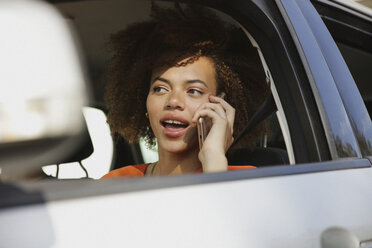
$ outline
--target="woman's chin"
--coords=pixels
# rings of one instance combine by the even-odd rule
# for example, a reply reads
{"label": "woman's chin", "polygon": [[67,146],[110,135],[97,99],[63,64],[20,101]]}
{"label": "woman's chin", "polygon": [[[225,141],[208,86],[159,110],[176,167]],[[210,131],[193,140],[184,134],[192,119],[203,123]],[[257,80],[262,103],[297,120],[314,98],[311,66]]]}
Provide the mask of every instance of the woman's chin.
{"label": "woman's chin", "polygon": [[158,145],[161,150],[171,153],[187,153],[191,150],[196,149],[198,149],[198,145],[196,127],[187,129],[189,130],[178,137],[170,137],[166,135],[163,132],[158,139]]}
{"label": "woman's chin", "polygon": [[179,140],[175,141],[166,141],[161,144],[161,149],[164,151],[175,154],[179,154],[186,153],[196,148],[197,143],[194,142],[190,143],[186,143],[182,140]]}

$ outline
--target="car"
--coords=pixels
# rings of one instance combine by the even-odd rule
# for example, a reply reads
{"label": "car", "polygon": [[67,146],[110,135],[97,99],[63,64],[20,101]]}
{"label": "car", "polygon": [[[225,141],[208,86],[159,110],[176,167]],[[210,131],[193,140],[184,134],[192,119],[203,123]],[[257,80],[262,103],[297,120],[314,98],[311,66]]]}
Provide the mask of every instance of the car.
{"label": "car", "polygon": [[[248,153],[246,149],[230,154],[230,164],[256,164],[258,169],[192,175],[96,180],[109,170],[128,164],[147,162],[148,151],[143,150],[140,144],[129,144],[123,141],[112,142],[112,149],[101,148],[108,154],[105,169],[97,173],[92,170],[103,162],[92,161],[90,166],[84,159],[98,152],[93,141],[93,129],[87,132],[80,108],[87,106],[105,112],[102,99],[105,62],[109,54],[103,48],[110,34],[136,21],[147,19],[152,1],[117,0],[97,1],[77,1],[51,0],[47,2],[25,1],[0,1],[0,17],[19,23],[23,41],[39,36],[48,41],[53,36],[57,48],[48,50],[31,42],[25,43],[25,50],[55,56],[56,60],[66,54],[71,62],[64,66],[45,63],[36,59],[34,65],[39,75],[74,75],[65,79],[71,92],[78,89],[70,98],[58,96],[66,109],[64,117],[74,119],[60,132],[41,131],[34,137],[22,135],[22,129],[13,131],[11,136],[0,132],[0,165],[2,182],[0,186],[0,247],[209,247],[372,247],[372,212],[369,208],[372,204],[372,125],[370,117],[372,106],[371,66],[372,62],[372,10],[359,5],[339,0],[222,0],[218,1],[198,0],[193,3],[210,8],[222,17],[240,27],[255,48],[271,91],[249,128],[269,117],[272,131],[263,136],[255,151]],[[12,67],[11,61],[34,61],[35,54],[26,53],[8,53],[0,58],[2,68]],[[60,180],[21,181],[31,169],[38,170],[47,165],[43,171],[55,170],[49,173]],[[13,77],[0,79],[3,95],[0,106],[5,106],[12,92],[8,89]],[[57,176],[69,166],[81,171],[77,177],[87,177],[92,174],[94,179],[70,179],[74,176]],[[48,95],[64,83],[45,79],[45,85],[53,85],[43,95],[52,101],[58,95]],[[20,74],[30,75],[31,66],[17,67]],[[35,15],[60,21],[34,22]],[[14,30],[7,28],[11,24],[4,24],[0,30],[12,34]],[[25,77],[22,87],[34,88]],[[158,1],[163,5],[171,5],[174,1]],[[10,41],[3,50],[8,51],[14,41]],[[10,120],[0,116],[0,125]],[[0,107],[0,115],[6,113],[7,108]],[[54,35],[48,35],[49,30],[57,30]],[[49,68],[56,68],[54,73],[48,74]],[[4,127],[20,124],[15,117],[13,124]],[[56,123],[50,123],[51,129],[56,128]],[[49,24],[51,29],[39,26]],[[62,163],[77,161],[74,165]],[[69,105],[72,99],[76,100],[74,105]]]}

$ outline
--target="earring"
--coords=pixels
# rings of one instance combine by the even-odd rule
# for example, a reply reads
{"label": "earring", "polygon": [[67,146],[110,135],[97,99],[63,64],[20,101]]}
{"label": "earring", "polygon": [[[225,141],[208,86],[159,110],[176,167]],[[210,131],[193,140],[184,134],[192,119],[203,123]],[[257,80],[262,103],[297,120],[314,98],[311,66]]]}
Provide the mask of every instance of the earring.
{"label": "earring", "polygon": [[145,115],[147,119],[148,117],[148,113],[146,111]]}

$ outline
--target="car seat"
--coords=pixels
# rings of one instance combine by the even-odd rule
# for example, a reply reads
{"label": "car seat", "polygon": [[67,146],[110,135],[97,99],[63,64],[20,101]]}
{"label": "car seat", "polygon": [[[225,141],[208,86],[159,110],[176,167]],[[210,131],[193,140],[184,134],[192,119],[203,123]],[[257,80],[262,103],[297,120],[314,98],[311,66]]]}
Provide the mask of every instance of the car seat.
{"label": "car seat", "polygon": [[229,165],[253,165],[259,167],[273,165],[278,165],[289,164],[289,160],[288,156],[287,151],[281,148],[273,147],[257,147],[252,150],[248,147],[243,146],[234,148],[241,139],[246,134],[254,128],[268,117],[276,112],[277,108],[274,100],[272,95],[270,94],[266,99],[259,109],[254,115],[244,129],[234,141],[229,150],[227,154]]}

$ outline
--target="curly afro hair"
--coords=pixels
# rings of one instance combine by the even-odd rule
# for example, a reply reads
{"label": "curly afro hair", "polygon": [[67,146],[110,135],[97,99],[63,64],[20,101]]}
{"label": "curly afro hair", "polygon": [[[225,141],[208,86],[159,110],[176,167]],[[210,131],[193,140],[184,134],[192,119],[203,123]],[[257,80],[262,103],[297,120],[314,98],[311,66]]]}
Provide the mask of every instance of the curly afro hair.
{"label": "curly afro hair", "polygon": [[[264,100],[268,92],[265,75],[256,51],[240,28],[223,21],[210,10],[204,9],[199,6],[188,5],[184,8],[176,4],[175,8],[165,9],[152,5],[151,20],[130,24],[127,28],[112,35],[108,44],[113,55],[109,63],[108,80],[105,91],[105,100],[108,113],[107,120],[114,135],[118,134],[131,143],[143,138],[152,146],[155,142],[155,138],[146,115],[146,100],[150,86],[150,80],[153,69],[163,67],[184,66],[194,62],[201,56],[209,57],[213,62],[216,72],[217,94],[224,92],[226,101],[230,103],[236,110],[236,115],[234,127],[234,134],[239,134]],[[255,142],[255,137],[266,128],[261,125],[251,134],[246,137],[250,143]]]}

